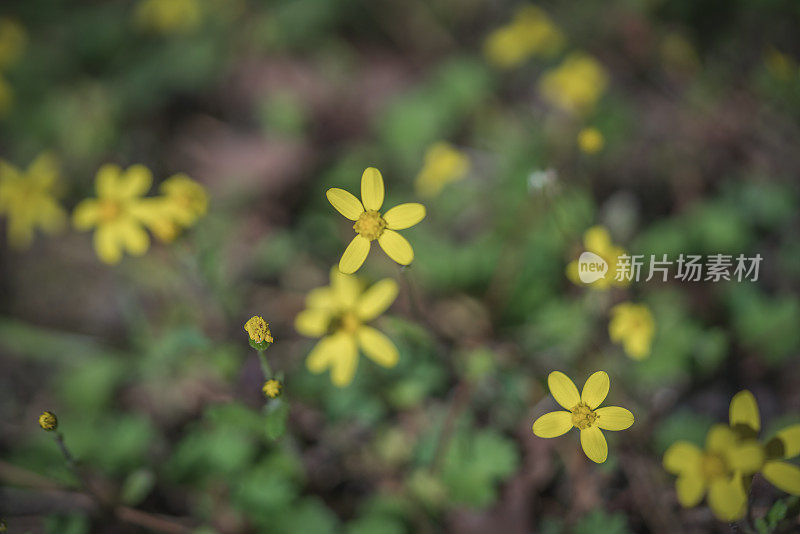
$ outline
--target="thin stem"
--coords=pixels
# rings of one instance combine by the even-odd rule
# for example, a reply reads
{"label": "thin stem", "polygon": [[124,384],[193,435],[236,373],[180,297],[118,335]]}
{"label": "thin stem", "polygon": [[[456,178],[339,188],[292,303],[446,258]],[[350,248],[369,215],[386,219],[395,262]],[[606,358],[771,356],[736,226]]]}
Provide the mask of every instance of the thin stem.
{"label": "thin stem", "polygon": [[401,276],[404,281],[411,306],[412,312],[420,322],[427,322],[422,312],[422,309],[418,295],[414,284],[409,273],[411,267],[407,266],[400,266],[399,268]]}
{"label": "thin stem", "polygon": [[269,364],[264,350],[258,350],[259,357],[261,366],[265,381],[272,379],[273,373],[271,367]]}
{"label": "thin stem", "polygon": [[460,414],[467,404],[471,396],[472,390],[471,384],[465,381],[461,381],[456,388],[455,392],[435,448],[434,455],[430,468],[431,473],[438,473],[441,469],[450,445],[455,429],[455,424]]}
{"label": "thin stem", "polygon": [[86,492],[101,506],[109,506],[109,503],[104,500],[99,494],[95,492],[88,479],[79,467],[74,457],[67,447],[62,432],[57,432],[54,437],[55,440],[69,468],[78,479]]}

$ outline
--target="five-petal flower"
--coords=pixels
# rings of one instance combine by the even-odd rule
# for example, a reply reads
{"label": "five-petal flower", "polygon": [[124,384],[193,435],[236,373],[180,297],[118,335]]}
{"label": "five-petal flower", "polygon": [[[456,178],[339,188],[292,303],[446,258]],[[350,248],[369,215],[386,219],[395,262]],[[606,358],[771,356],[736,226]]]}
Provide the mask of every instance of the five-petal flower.
{"label": "five-petal flower", "polygon": [[377,168],[369,167],[362,173],[361,186],[361,201],[347,191],[337,188],[331,188],[325,194],[335,209],[347,218],[355,222],[353,228],[357,234],[346,248],[339,263],[339,268],[343,274],[352,274],[359,269],[368,255],[372,241],[376,240],[389,257],[401,265],[408,265],[413,261],[414,253],[410,243],[396,231],[408,228],[420,222],[426,215],[425,207],[418,203],[408,203],[399,205],[381,214],[380,210],[384,201],[384,181]]}
{"label": "five-petal flower", "polygon": [[574,427],[579,429],[581,445],[588,458],[597,463],[602,463],[607,459],[608,449],[606,440],[601,430],[619,431],[629,428],[634,422],[633,414],[625,408],[614,406],[598,408],[607,396],[610,386],[610,379],[605,371],[597,371],[588,378],[580,394],[571,379],[561,372],[555,371],[548,376],[548,386],[557,403],[568,410],[547,413],[538,418],[533,425],[533,431],[536,436],[544,438],[552,438],[564,434]]}

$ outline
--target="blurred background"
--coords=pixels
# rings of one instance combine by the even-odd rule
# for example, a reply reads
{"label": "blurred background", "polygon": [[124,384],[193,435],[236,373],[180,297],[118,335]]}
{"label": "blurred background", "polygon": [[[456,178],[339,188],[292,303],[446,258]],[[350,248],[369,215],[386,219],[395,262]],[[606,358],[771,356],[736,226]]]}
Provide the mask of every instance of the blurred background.
{"label": "blurred background", "polygon": [[[730,532],[705,506],[683,510],[660,458],[680,438],[701,444],[711,423],[726,422],[731,395],[748,387],[759,401],[765,435],[800,419],[800,218],[798,210],[800,87],[800,4],[791,0],[612,0],[530,4],[487,0],[4,0],[0,9],[0,152],[6,177],[40,172],[32,164],[41,153],[58,162],[43,185],[61,207],[26,240],[14,234],[26,196],[0,198],[0,505],[10,532],[386,533],[471,532],[545,533]],[[392,277],[401,285],[396,303],[374,322],[400,349],[399,364],[388,370],[361,356],[354,382],[341,389],[303,363],[315,342],[296,333],[293,322],[311,288],[323,286],[354,233],[324,197],[331,186],[356,193],[365,167],[379,167],[386,183],[386,206],[422,201],[429,215],[404,233],[415,249],[415,261],[403,271],[376,248],[358,274],[365,284]],[[105,164],[146,165],[155,177],[151,197],[168,177],[183,172],[205,188],[208,208],[179,234],[161,240],[154,229],[145,252],[109,265],[98,258],[91,235],[69,220],[80,201],[95,197],[95,174]],[[566,267],[584,248],[584,231],[599,224],[630,254],[762,254],[758,282],[655,280],[600,290],[571,282]],[[579,385],[598,368],[612,377],[608,404],[627,406],[637,418],[630,430],[608,434],[610,459],[599,466],[586,460],[575,432],[547,441],[531,434],[533,419],[556,408],[545,383],[549,371],[563,370]],[[609,335],[609,309],[627,300],[649,307],[654,326],[646,357],[634,360]],[[266,357],[285,378],[279,411],[261,393],[263,376],[242,324],[254,314],[267,319],[275,339]],[[763,519],[777,502],[786,502],[786,519],[769,531],[797,531],[797,503],[756,476],[751,493],[752,516]],[[82,483],[36,418],[45,409],[57,413],[65,443],[79,463]],[[101,508],[89,492],[114,505]]]}

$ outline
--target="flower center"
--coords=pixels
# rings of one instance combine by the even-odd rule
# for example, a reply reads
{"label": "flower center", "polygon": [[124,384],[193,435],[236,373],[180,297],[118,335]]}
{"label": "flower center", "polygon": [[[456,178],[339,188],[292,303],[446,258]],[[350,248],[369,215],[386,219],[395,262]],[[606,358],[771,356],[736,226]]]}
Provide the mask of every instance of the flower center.
{"label": "flower center", "polygon": [[109,222],[117,218],[121,212],[121,208],[120,204],[116,201],[112,200],[105,200],[101,202],[99,210],[99,217],[101,221],[105,222]]}
{"label": "flower center", "polygon": [[708,453],[703,456],[701,464],[704,477],[708,480],[712,480],[727,475],[727,470],[726,465],[724,461],[719,455]]}
{"label": "flower center", "polygon": [[353,312],[345,312],[332,320],[330,327],[331,331],[335,332],[338,331],[343,331],[350,334],[355,333],[357,329],[361,326],[361,322]]}
{"label": "flower center", "polygon": [[591,427],[597,419],[597,414],[584,403],[580,403],[572,409],[572,424],[576,427],[582,430]]}
{"label": "flower center", "polygon": [[375,210],[367,210],[360,215],[353,227],[356,232],[363,237],[371,241],[380,237],[387,224],[379,212]]}

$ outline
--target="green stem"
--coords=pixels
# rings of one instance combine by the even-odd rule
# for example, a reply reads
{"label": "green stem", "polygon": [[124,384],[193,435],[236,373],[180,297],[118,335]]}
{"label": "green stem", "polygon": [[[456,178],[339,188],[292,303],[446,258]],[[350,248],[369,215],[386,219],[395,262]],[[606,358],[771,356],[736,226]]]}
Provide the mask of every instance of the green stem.
{"label": "green stem", "polygon": [[261,365],[262,371],[263,372],[265,381],[272,379],[273,374],[272,370],[269,364],[264,350],[258,350],[259,357]]}

